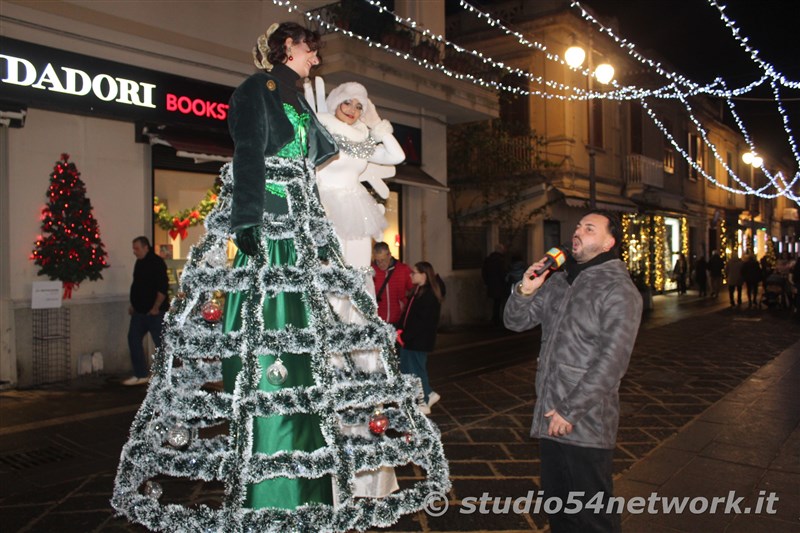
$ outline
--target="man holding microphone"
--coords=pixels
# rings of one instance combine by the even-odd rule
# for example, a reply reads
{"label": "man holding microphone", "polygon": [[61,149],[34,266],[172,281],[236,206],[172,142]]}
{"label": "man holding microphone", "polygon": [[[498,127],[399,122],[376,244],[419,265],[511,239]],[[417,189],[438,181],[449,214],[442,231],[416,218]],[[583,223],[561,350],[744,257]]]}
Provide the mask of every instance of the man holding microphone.
{"label": "man holding microphone", "polygon": [[[615,213],[594,209],[580,220],[572,237],[571,256],[564,261],[557,249],[527,269],[521,282],[513,287],[504,312],[504,325],[512,331],[524,331],[542,324],[542,339],[535,382],[537,399],[534,410],[531,436],[540,438],[541,481],[544,498],[556,497],[561,499],[563,511],[549,515],[552,533],[573,532],[620,532],[620,516],[606,512],[605,506],[613,491],[613,457],[619,418],[618,386],[626,371],[641,319],[642,299],[631,280],[626,266],[616,255],[622,239],[620,222]],[[581,513],[565,513],[563,509],[576,509],[576,500],[581,502]],[[565,267],[553,273],[562,263]],[[591,501],[591,510],[584,505]]]}

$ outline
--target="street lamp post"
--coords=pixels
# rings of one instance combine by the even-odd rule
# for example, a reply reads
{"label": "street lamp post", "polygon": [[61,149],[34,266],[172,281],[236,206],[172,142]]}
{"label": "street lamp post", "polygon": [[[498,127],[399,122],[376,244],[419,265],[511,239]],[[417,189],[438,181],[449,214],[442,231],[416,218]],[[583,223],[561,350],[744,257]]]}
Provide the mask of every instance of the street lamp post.
{"label": "street lamp post", "polygon": [[[602,63],[593,69],[592,46],[592,35],[590,31],[589,36],[589,52],[585,52],[580,46],[574,45],[567,49],[565,53],[565,61],[570,68],[576,69],[580,67],[588,55],[588,73],[587,88],[590,95],[593,91],[593,80],[597,79],[599,83],[606,84],[613,80],[614,74],[614,67],[607,63]],[[595,160],[596,152],[594,134],[594,105],[599,105],[587,97],[588,115],[587,119],[588,137],[588,144],[587,148],[589,159],[589,203],[590,209],[596,209],[596,179]]]}
{"label": "street lamp post", "polygon": [[[744,163],[750,166],[750,175],[749,184],[753,189],[755,186],[755,169],[760,168],[763,164],[763,158],[752,152],[749,151],[742,154],[742,159]],[[751,243],[748,244],[743,251],[746,252],[750,244],[752,243],[754,253],[757,253],[756,246],[756,237],[755,218],[753,206],[754,201],[758,201],[754,198],[748,198],[748,210],[750,215]]]}

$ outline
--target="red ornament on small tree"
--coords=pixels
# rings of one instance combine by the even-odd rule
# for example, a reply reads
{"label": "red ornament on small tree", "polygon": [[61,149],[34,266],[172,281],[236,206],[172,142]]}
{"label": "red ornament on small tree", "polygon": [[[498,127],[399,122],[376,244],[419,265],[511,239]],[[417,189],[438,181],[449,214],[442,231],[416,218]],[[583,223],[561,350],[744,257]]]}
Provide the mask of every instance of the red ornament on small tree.
{"label": "red ornament on small tree", "polygon": [[74,163],[69,162],[69,155],[63,152],[50,177],[50,185],[48,191],[48,204],[42,210],[42,235],[36,240],[31,259],[41,267],[38,273],[63,282],[65,299],[70,298],[73,289],[86,279],[93,280],[102,279],[101,271],[109,266],[106,261],[107,254],[100,238],[97,220],[93,217],[91,202],[86,196],[86,188]]}
{"label": "red ornament on small tree", "polygon": [[389,419],[380,409],[376,409],[371,417],[368,425],[370,430],[373,434],[380,435],[384,434],[389,426]]}

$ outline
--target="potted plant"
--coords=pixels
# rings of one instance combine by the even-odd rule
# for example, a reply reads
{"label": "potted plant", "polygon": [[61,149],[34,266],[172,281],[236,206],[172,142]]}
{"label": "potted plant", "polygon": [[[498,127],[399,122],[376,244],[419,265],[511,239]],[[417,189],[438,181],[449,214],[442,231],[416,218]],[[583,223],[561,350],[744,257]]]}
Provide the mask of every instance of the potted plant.
{"label": "potted plant", "polygon": [[420,42],[411,49],[414,56],[432,63],[438,63],[439,59],[439,49],[433,42],[426,40],[420,40]]}
{"label": "potted plant", "polygon": [[412,35],[411,31],[399,25],[394,25],[386,29],[381,38],[381,43],[397,51],[404,52],[409,52],[411,49]]}

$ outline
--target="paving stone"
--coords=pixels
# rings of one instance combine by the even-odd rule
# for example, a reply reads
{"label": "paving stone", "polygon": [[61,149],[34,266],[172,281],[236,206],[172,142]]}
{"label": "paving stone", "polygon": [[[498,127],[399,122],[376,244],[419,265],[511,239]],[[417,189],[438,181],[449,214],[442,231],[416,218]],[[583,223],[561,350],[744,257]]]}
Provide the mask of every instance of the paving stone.
{"label": "paving stone", "polygon": [[778,456],[770,465],[770,470],[789,472],[800,474],[800,426],[792,432],[792,433],[783,445],[779,452]]}
{"label": "paving stone", "polygon": [[468,511],[472,509],[459,506],[452,506],[443,516],[437,518],[429,517],[428,524],[431,531],[534,531],[535,527],[526,519],[526,515],[521,515],[511,512],[507,514],[496,514],[492,513],[482,514],[477,511],[466,514],[462,511]]}
{"label": "paving stone", "polygon": [[4,532],[11,532],[20,530],[35,520],[42,516],[51,509],[52,505],[41,504],[37,505],[20,505],[12,506],[0,505],[0,525]]}
{"label": "paving stone", "polygon": [[78,511],[106,511],[110,509],[109,494],[99,494],[89,495],[84,494],[80,495],[74,495],[66,499],[53,507],[52,512],[63,513]]}
{"label": "paving stone", "polygon": [[666,440],[677,433],[673,428],[665,429],[667,428],[653,428],[647,427],[640,430],[642,431],[650,436],[655,440],[661,442]]}
{"label": "paving stone", "polygon": [[85,533],[99,527],[107,521],[112,514],[110,507],[107,511],[87,512],[74,512],[64,513],[52,512],[45,515],[38,521],[34,524],[33,531],[68,533]]}
{"label": "paving stone", "polygon": [[491,465],[501,476],[512,477],[528,477],[540,475],[540,460],[532,460],[524,461],[493,461]]}
{"label": "paving stone", "polygon": [[659,486],[663,484],[680,471],[690,462],[695,455],[689,452],[674,449],[666,447],[662,447],[655,450],[647,456],[647,460],[639,462],[632,466],[625,476],[627,480],[655,485]]}
{"label": "paving stone", "polygon": [[445,456],[450,460],[496,460],[494,459],[504,460],[511,459],[502,446],[497,444],[450,444],[444,443]]}
{"label": "paving stone", "polygon": [[758,467],[767,468],[777,455],[777,446],[738,446],[722,442],[713,442],[700,453],[704,457],[718,459],[744,465],[749,465]]}
{"label": "paving stone", "polygon": [[632,416],[630,417],[622,418],[620,421],[620,427],[633,428],[649,428],[653,427],[657,428],[674,427],[655,416]]}
{"label": "paving stone", "polygon": [[534,440],[530,440],[525,443],[506,443],[502,446],[507,450],[511,459],[522,460],[531,460],[539,457],[538,441]]}
{"label": "paving stone", "polygon": [[460,500],[470,496],[479,498],[486,493],[492,498],[499,498],[510,497],[515,498],[525,496],[532,490],[537,490],[538,486],[531,475],[529,478],[478,479],[459,479],[453,480],[453,489]]}
{"label": "paving stone", "polygon": [[[14,494],[2,499],[2,506],[8,506],[32,503],[30,502],[55,504],[69,494],[79,489],[85,480],[74,479],[69,481],[63,482],[48,486],[38,488],[33,491],[27,491],[23,493]],[[6,490],[12,491],[15,488],[6,486]]]}
{"label": "paving stone", "polygon": [[617,447],[623,449],[629,453],[633,459],[637,460],[642,458],[658,446],[657,442],[653,441],[651,442],[635,444],[637,443],[618,443]]}
{"label": "paving stone", "polygon": [[751,533],[759,531],[768,531],[771,533],[797,533],[798,529],[797,520],[783,520],[769,516],[759,515],[736,515],[725,530],[726,533]]}
{"label": "paving stone", "polygon": [[651,435],[649,435],[639,428],[619,428],[617,436],[617,442],[624,443],[636,443],[656,441]]}
{"label": "paving stone", "polygon": [[520,439],[518,435],[515,431],[509,429],[495,428],[471,428],[466,430],[470,437],[475,442],[512,442],[510,443],[520,442]]}
{"label": "paving stone", "polygon": [[757,496],[767,496],[773,493],[780,499],[774,507],[777,512],[774,516],[789,520],[797,520],[800,515],[800,474],[772,471],[767,471],[753,492]]}
{"label": "paving stone", "polygon": [[[468,433],[459,428],[446,431],[442,431],[442,439],[443,443],[454,442],[462,443],[469,442],[469,438]],[[442,429],[440,426],[440,430]]]}
{"label": "paving stone", "polygon": [[450,461],[449,464],[451,477],[493,477],[496,475],[487,462],[476,462]]}

